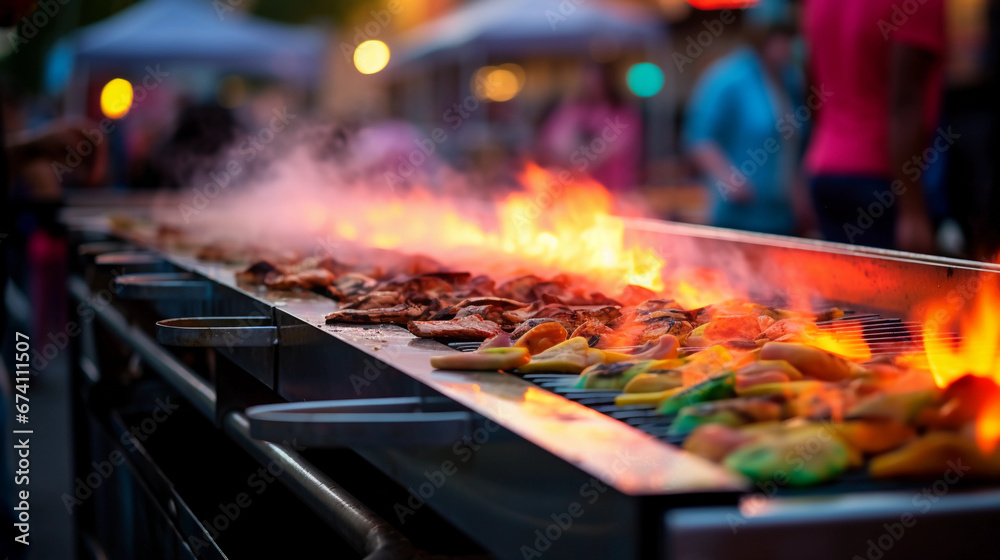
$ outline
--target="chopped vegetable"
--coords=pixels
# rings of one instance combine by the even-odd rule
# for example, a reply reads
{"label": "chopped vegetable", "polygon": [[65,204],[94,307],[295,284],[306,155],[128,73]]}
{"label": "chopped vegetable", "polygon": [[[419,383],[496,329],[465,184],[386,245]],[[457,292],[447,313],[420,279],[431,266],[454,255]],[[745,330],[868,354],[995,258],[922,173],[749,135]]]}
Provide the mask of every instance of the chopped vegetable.
{"label": "chopped vegetable", "polygon": [[624,393],[615,397],[615,404],[618,406],[641,405],[658,405],[663,401],[673,395],[683,390],[682,386],[678,388],[655,392],[641,393]]}
{"label": "chopped vegetable", "polygon": [[785,360],[760,360],[751,362],[736,369],[737,374],[749,375],[770,372],[779,372],[783,374],[790,380],[801,380],[803,377],[802,373]]}
{"label": "chopped vegetable", "polygon": [[536,326],[520,337],[514,345],[516,347],[527,348],[530,354],[533,356],[567,340],[568,333],[565,327],[561,324],[557,322],[546,322]]}
{"label": "chopped vegetable", "polygon": [[517,368],[519,373],[548,372],[579,373],[588,367],[604,361],[604,355],[602,351],[590,348],[586,340],[581,337],[574,337],[552,347],[530,358],[530,362]]}
{"label": "chopped vegetable", "polygon": [[840,357],[815,347],[797,343],[769,342],[762,347],[760,356],[762,360],[785,360],[805,376],[826,381],[837,381],[848,378],[855,374],[864,371],[861,367]]}
{"label": "chopped vegetable", "polygon": [[684,449],[699,456],[714,462],[721,462],[729,453],[754,439],[753,435],[718,424],[706,424],[696,427],[686,438],[683,445]]}
{"label": "chopped vegetable", "polygon": [[851,464],[851,452],[846,443],[825,426],[817,424],[808,424],[803,426],[794,427],[786,426],[786,430],[763,435],[739,447],[723,460],[724,465],[756,481],[769,481],[790,486],[806,486],[829,480],[842,474]]}
{"label": "chopped vegetable", "polygon": [[477,350],[480,351],[491,348],[505,348],[513,346],[510,335],[506,332],[502,332],[484,341]]}
{"label": "chopped vegetable", "polygon": [[659,362],[649,360],[636,362],[620,362],[609,364],[598,364],[590,367],[583,371],[576,385],[576,388],[615,390],[620,390],[635,377],[655,367]]}
{"label": "chopped vegetable", "polygon": [[764,398],[732,398],[712,401],[685,407],[680,410],[669,431],[670,435],[686,435],[696,428],[706,424],[715,424],[734,427],[756,422],[780,420],[782,415],[782,408],[780,404]]}
{"label": "chopped vegetable", "polygon": [[474,352],[457,352],[447,355],[431,357],[431,366],[439,369],[495,371],[512,370],[523,366],[529,362],[530,356],[525,348],[489,348]]}
{"label": "chopped vegetable", "polygon": [[922,409],[933,401],[939,392],[937,388],[902,392],[880,392],[874,393],[858,402],[847,411],[846,417],[853,419],[875,419],[892,420],[903,423],[908,423],[915,418]]}
{"label": "chopped vegetable", "polygon": [[961,466],[964,472],[956,472],[960,476],[985,477],[1000,477],[1000,457],[996,452],[991,456],[985,456],[978,448],[971,438],[955,432],[934,431],[930,432],[900,449],[874,457],[869,464],[869,473],[876,478],[903,477],[930,477],[939,478],[954,469],[953,465]]}
{"label": "chopped vegetable", "polygon": [[685,389],[663,401],[657,410],[661,414],[668,415],[678,413],[683,407],[710,401],[734,397],[735,376],[733,372],[727,371],[721,375]]}
{"label": "chopped vegetable", "polygon": [[660,360],[672,358],[677,358],[680,343],[674,335],[668,334],[660,336],[657,340],[649,342],[642,347],[633,355],[634,359],[641,360]]}
{"label": "chopped vegetable", "polygon": [[677,369],[662,369],[658,366],[657,369],[644,372],[636,376],[627,383],[623,388],[626,393],[644,393],[661,391],[683,387],[683,372]]}
{"label": "chopped vegetable", "polygon": [[864,420],[862,421],[852,421],[836,426],[838,434],[853,447],[864,453],[877,454],[892,450],[912,440],[915,436],[915,429],[905,424],[890,420],[886,421],[880,420]]}

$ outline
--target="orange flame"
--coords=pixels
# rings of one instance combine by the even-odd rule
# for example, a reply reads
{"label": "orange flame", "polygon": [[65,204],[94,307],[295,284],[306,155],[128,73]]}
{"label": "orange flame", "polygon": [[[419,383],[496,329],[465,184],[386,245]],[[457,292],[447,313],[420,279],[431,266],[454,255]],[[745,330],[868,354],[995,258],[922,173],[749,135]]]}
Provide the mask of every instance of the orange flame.
{"label": "orange flame", "polygon": [[659,292],[664,289],[662,274],[664,262],[653,249],[629,243],[625,238],[625,220],[613,215],[614,203],[612,195],[598,183],[583,179],[562,180],[537,165],[529,164],[521,178],[523,189],[495,202],[494,210],[470,200],[460,201],[417,189],[388,201],[376,201],[362,196],[355,204],[344,202],[335,208],[319,209],[313,204],[301,209],[299,221],[312,228],[318,224],[329,233],[348,241],[359,241],[376,248],[422,253],[448,264],[471,266],[479,272],[509,274],[526,269],[540,275],[567,273],[578,277],[584,285],[617,296],[629,283]]}
{"label": "orange flame", "polygon": [[522,178],[527,190],[509,195],[499,208],[501,223],[499,246],[505,253],[520,255],[564,271],[589,276],[610,277],[621,282],[618,291],[630,283],[657,291],[664,289],[661,274],[664,262],[652,249],[626,246],[624,220],[611,215],[614,200],[608,191],[593,181],[579,180],[564,185],[549,172],[534,164],[529,164]]}
{"label": "orange flame", "polygon": [[941,302],[930,306],[924,324],[923,340],[930,368],[938,387],[946,387],[965,374],[970,373],[1000,381],[1000,354],[998,350],[1000,338],[1000,291],[993,276],[983,279],[983,287],[970,314],[964,317],[961,324],[962,343],[953,349],[947,341],[948,337],[939,318],[949,316],[948,308]]}
{"label": "orange flame", "polygon": [[866,362],[870,360],[872,356],[871,351],[863,335],[863,328],[857,324],[843,326],[834,331],[825,331],[817,330],[810,333],[810,338],[805,341],[809,344],[853,361]]}
{"label": "orange flame", "polygon": [[694,309],[735,299],[740,295],[730,284],[726,276],[720,271],[703,267],[681,269],[671,275],[672,294],[670,294],[684,309]]}
{"label": "orange flame", "polygon": [[985,404],[976,419],[976,428],[975,432],[977,445],[986,455],[992,454],[1000,443],[1000,397],[995,397]]}
{"label": "orange flame", "polygon": [[[946,387],[967,373],[991,379],[1000,384],[1000,301],[1000,294],[995,277],[991,275],[983,278],[982,289],[977,298],[971,312],[962,319],[960,331],[963,338],[955,348],[950,344],[940,318],[949,316],[948,308],[940,301],[929,307],[924,324],[923,339],[928,364],[935,381],[939,387]],[[984,405],[977,416],[975,430],[977,446],[986,454],[992,453],[1000,442],[1000,397],[994,397]]]}

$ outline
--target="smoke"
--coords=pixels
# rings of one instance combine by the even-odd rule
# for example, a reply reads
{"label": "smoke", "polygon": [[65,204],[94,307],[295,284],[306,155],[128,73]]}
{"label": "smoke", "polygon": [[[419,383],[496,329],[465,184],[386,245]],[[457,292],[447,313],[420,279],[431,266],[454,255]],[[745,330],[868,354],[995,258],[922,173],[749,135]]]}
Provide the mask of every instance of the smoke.
{"label": "smoke", "polygon": [[678,225],[645,219],[631,206],[628,220],[611,216],[620,212],[610,192],[593,182],[565,171],[547,171],[529,164],[506,180],[488,182],[473,173],[457,173],[432,154],[414,157],[420,137],[409,125],[391,123],[351,133],[332,127],[302,126],[258,147],[248,161],[247,145],[232,146],[190,189],[156,209],[154,221],[179,228],[199,245],[212,244],[249,247],[266,254],[330,257],[350,265],[385,263],[404,254],[428,256],[446,269],[488,274],[498,281],[529,273],[545,276],[568,273],[578,286],[615,296],[631,283],[648,286],[691,307],[739,297],[809,306],[810,295],[789,294],[766,262],[751,262],[744,247]]}

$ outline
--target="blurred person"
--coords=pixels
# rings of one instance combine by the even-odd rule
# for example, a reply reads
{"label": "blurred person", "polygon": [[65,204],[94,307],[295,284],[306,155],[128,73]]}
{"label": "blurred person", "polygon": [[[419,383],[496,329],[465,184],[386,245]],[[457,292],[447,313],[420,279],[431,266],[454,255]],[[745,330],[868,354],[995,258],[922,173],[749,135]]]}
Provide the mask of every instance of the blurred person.
{"label": "blurred person", "polygon": [[787,24],[773,21],[766,23],[747,23],[745,44],[713,63],[697,81],[687,109],[683,133],[683,142],[698,171],[704,176],[712,195],[711,222],[714,226],[777,234],[793,234],[796,230],[795,196],[796,172],[801,132],[785,120],[792,112],[791,95],[802,87],[792,64],[792,45],[794,30]]}
{"label": "blurred person", "polygon": [[582,88],[577,98],[564,100],[555,108],[542,125],[539,137],[538,154],[543,165],[553,165],[586,174],[612,191],[622,192],[638,187],[643,148],[642,143],[642,122],[638,111],[626,103],[615,84],[610,66],[587,66],[583,72]]}
{"label": "blurred person", "polygon": [[833,92],[818,113],[816,127],[807,155],[811,193],[824,237],[830,240],[927,253],[935,250],[933,231],[927,208],[923,173],[927,167],[922,154],[934,144],[947,145],[954,140],[945,129],[935,133],[941,102],[945,41],[944,0],[923,0],[912,10],[903,11],[895,0],[805,0],[804,32],[809,42],[810,76],[816,86]]}
{"label": "blurred person", "polygon": [[175,128],[162,145],[151,153],[150,164],[152,170],[147,176],[155,177],[152,181],[159,181],[161,185],[183,188],[190,187],[195,179],[200,179],[212,171],[220,172],[225,169],[225,161],[220,165],[219,160],[225,156],[229,150],[236,148],[242,128],[231,110],[212,103],[186,105],[180,110]]}

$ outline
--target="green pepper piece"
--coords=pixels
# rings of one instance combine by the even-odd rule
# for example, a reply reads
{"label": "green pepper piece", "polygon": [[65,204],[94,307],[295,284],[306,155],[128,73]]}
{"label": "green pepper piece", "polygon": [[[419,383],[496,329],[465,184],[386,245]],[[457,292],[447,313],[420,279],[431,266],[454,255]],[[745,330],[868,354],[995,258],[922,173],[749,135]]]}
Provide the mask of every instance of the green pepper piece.
{"label": "green pepper piece", "polygon": [[788,486],[807,486],[835,478],[846,471],[850,463],[850,452],[846,444],[838,437],[832,434],[826,426],[811,424],[760,437],[739,447],[725,458],[722,464],[756,481],[770,481],[780,477],[786,478]]}
{"label": "green pepper piece", "polygon": [[664,400],[658,408],[658,413],[666,415],[675,414],[686,406],[710,401],[735,397],[735,374],[731,371],[726,371],[721,375],[692,386]]}
{"label": "green pepper piece", "polygon": [[703,425],[710,424],[716,424],[731,427],[736,427],[747,423],[738,414],[730,410],[725,410],[717,411],[711,414],[703,415],[691,411],[694,407],[685,407],[679,411],[677,419],[671,425],[667,433],[672,436],[686,436],[696,428]]}
{"label": "green pepper piece", "polygon": [[730,427],[735,427],[756,422],[780,420],[782,413],[782,408],[780,404],[761,398],[737,398],[716,400],[685,407],[680,410],[669,431],[670,435],[686,435],[702,424],[719,424]]}

